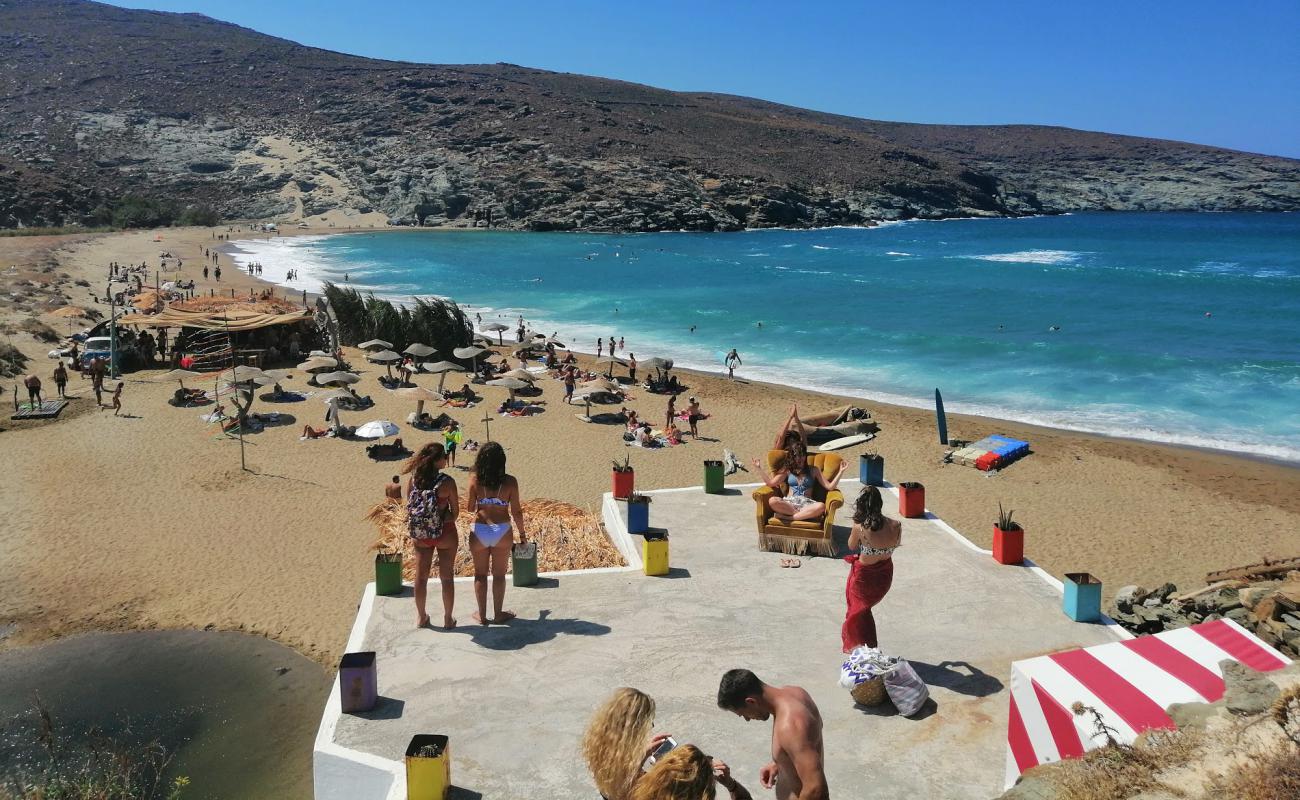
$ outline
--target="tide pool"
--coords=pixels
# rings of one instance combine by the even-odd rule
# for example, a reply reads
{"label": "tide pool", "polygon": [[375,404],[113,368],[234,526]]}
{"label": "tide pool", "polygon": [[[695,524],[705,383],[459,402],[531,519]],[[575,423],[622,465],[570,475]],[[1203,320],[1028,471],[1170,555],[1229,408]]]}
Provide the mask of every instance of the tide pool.
{"label": "tide pool", "polygon": [[[948,410],[1084,431],[1237,451],[1300,462],[1300,214],[1084,214],[1013,220],[962,220],[889,224],[870,229],[768,230],[726,234],[679,233],[631,234],[403,231],[236,242],[238,263],[261,262],[265,278],[314,291],[327,279],[398,300],[429,295],[450,297],[490,320],[511,324],[521,313],[535,330],[559,336],[577,350],[594,352],[597,338],[623,337],[638,359],[665,356],[686,367],[722,372],[722,354],[736,347],[744,360],[738,376],[929,408],[935,387],[942,388]],[[298,281],[283,281],[289,268],[300,270]]]}

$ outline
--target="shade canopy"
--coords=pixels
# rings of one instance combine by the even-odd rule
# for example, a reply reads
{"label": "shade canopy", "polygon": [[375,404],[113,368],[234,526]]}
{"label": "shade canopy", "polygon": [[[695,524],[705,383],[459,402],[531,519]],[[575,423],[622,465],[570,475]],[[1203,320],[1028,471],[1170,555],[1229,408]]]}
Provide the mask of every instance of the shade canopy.
{"label": "shade canopy", "polygon": [[482,325],[482,330],[491,331],[495,332],[508,330],[509,326],[497,322],[493,322]]}
{"label": "shade canopy", "polygon": [[325,373],[316,376],[317,383],[323,385],[346,384],[354,384],[360,381],[360,377],[352,373],[340,371]]}
{"label": "shade canopy", "polygon": [[224,371],[220,374],[220,378],[232,382],[243,382],[253,380],[266,374],[259,368],[243,365],[238,365],[230,369]]}
{"label": "shade canopy", "polygon": [[358,347],[363,350],[376,349],[390,349],[394,346],[390,343],[382,340],[374,339],[359,344]]}
{"label": "shade canopy", "polygon": [[74,305],[67,305],[47,313],[51,316],[63,318],[88,318],[90,315],[87,310]]}
{"label": "shade canopy", "polygon": [[509,377],[521,380],[531,384],[537,382],[538,376],[524,369],[517,368],[504,373],[503,377]]}
{"label": "shade canopy", "polygon": [[339,365],[338,361],[334,358],[314,357],[297,365],[297,369],[304,371],[311,372],[322,370],[329,370],[336,369]]}
{"label": "shade canopy", "polygon": [[292,377],[290,370],[284,369],[275,369],[271,370],[265,370],[263,374],[271,379],[275,382],[279,382],[291,379]]}
{"label": "shade canopy", "polygon": [[491,351],[481,347],[475,346],[469,346],[454,349],[453,354],[456,358],[467,359],[465,358],[473,359]]}
{"label": "shade canopy", "polygon": [[602,364],[613,364],[626,365],[627,362],[617,357],[611,356],[601,356],[595,360],[595,363]]}
{"label": "shade canopy", "polygon": [[203,377],[203,374],[184,369],[174,369],[157,377],[160,380],[182,380]]}
{"label": "shade canopy", "polygon": [[510,389],[512,391],[529,387],[532,383],[511,377],[504,377],[488,381],[487,382],[488,385],[497,386]]}
{"label": "shade canopy", "polygon": [[607,391],[611,392],[620,390],[620,385],[610,379],[602,378],[597,378],[580,384],[580,389],[584,391]]}
{"label": "shade canopy", "polygon": [[642,362],[642,365],[647,368],[659,370],[671,370],[673,367],[673,360],[655,357]]}
{"label": "shade canopy", "polygon": [[355,400],[354,395],[344,389],[339,388],[317,395],[317,399],[321,400],[327,403],[334,400]]}
{"label": "shade canopy", "polygon": [[455,371],[466,372],[465,368],[453,362],[447,361],[433,362],[425,363],[421,365],[424,371],[430,373],[443,373]]}
{"label": "shade canopy", "polygon": [[375,420],[366,423],[359,427],[355,431],[355,436],[362,438],[384,438],[394,436],[399,433],[399,429],[397,425],[388,420]]}
{"label": "shade canopy", "polygon": [[395,394],[403,398],[421,401],[443,400],[442,395],[428,388],[416,386],[417,387],[409,387],[396,390]]}
{"label": "shade canopy", "polygon": [[406,348],[402,353],[418,358],[426,358],[436,353],[436,349],[428,345],[421,343],[414,343]]}
{"label": "shade canopy", "polygon": [[368,354],[367,357],[372,361],[383,363],[390,363],[402,360],[401,355],[391,350],[383,350],[381,351]]}

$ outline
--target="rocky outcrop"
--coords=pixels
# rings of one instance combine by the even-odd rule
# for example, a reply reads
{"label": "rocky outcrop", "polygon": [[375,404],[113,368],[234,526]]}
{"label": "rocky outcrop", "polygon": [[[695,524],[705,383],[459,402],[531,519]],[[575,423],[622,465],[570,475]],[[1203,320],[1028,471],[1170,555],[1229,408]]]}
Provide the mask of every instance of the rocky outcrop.
{"label": "rocky outcrop", "polygon": [[1300,209],[1300,162],[1180,143],[1033,126],[926,126],[860,120],[730,96],[670,92],[650,87],[509,65],[439,66],[379,61],[313,49],[199,16],[130,10],[79,0],[0,0],[0,40],[7,66],[0,74],[0,226],[76,223],[99,204],[130,194],[214,207],[227,217],[305,218],[334,209],[380,213],[399,225],[491,225],[532,230],[733,230],[747,227],[860,225],[879,220],[1056,213],[1075,210]]}

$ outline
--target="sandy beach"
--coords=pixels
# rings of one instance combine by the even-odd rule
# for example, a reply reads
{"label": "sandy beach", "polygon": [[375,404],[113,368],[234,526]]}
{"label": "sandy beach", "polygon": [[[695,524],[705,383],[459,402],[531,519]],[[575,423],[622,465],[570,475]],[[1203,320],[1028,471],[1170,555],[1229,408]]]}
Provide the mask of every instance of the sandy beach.
{"label": "sandy beach", "polygon": [[[0,423],[0,447],[9,468],[0,493],[6,524],[0,534],[0,631],[13,627],[0,648],[86,630],[181,628],[240,630],[269,636],[327,665],[339,656],[363,585],[373,575],[369,547],[376,533],[363,516],[400,465],[367,459],[362,441],[298,440],[303,424],[322,425],[325,406],[314,400],[274,407],[293,421],[246,437],[249,471],[240,470],[239,445],[199,418],[207,410],[174,408],[166,403],[175,384],[155,380],[162,369],[127,374],[122,417],[96,409],[89,381],[72,375],[72,402],[57,421]],[[842,450],[855,472],[859,453],[883,454],[889,481],[923,481],[929,508],[979,545],[988,547],[999,501],[1026,527],[1026,554],[1052,574],[1088,571],[1104,580],[1109,594],[1125,584],[1200,586],[1207,571],[1300,553],[1300,468],[1230,455],[1055,430],[950,414],[950,434],[966,440],[998,432],[1030,440],[1034,454],[995,475],[943,462],[931,412],[818,394],[794,388],[682,371],[681,378],[711,417],[700,425],[703,439],[663,450],[627,449],[617,426],[581,423],[564,403],[561,383],[544,381],[545,413],[529,418],[492,418],[492,438],[504,444],[525,496],[550,498],[593,508],[609,485],[610,462],[630,452],[639,488],[694,485],[701,480],[701,462],[732,449],[746,463],[766,450],[792,402],[810,413],[848,402],[868,407],[882,427],[874,442]],[[87,286],[102,287],[109,261],[156,265],[162,249],[185,259],[184,277],[196,279],[204,293],[202,248],[215,244],[207,228],[140,232],[94,235],[0,238],[0,267],[18,267],[3,278],[6,293],[23,280],[55,282],[71,304],[94,306]],[[363,377],[356,389],[375,398],[375,408],[344,414],[348,425],[386,418],[402,424],[405,444],[417,448],[428,436],[403,425],[414,404],[388,393],[375,379],[385,371],[349,349],[346,355]],[[502,389],[479,387],[486,401],[471,409],[450,409],[469,438],[483,440],[483,418],[504,395]],[[16,331],[9,336],[52,393],[50,345]],[[651,421],[662,420],[667,398],[637,389],[627,405]],[[223,290],[246,294],[256,282],[223,257]],[[28,315],[5,295],[0,321],[15,326]],[[42,321],[66,333],[66,321],[41,316]],[[9,398],[16,379],[3,378],[0,385]],[[739,473],[730,482],[755,482],[754,474]],[[436,377],[417,376],[419,385],[436,385]],[[291,233],[342,232],[319,228]]]}

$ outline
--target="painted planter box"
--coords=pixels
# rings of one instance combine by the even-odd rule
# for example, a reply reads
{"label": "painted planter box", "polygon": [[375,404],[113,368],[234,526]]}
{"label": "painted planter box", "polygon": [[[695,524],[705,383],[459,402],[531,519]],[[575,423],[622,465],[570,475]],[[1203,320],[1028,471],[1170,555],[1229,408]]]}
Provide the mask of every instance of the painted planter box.
{"label": "painted planter box", "polygon": [[535,586],[538,582],[537,544],[533,541],[523,544],[517,544],[512,549],[512,582],[514,586],[519,587]]}
{"label": "painted planter box", "polygon": [[344,713],[366,712],[372,710],[376,704],[378,696],[377,683],[376,652],[371,651],[344,653],[340,661],[338,677],[340,686],[341,706]]}
{"label": "painted planter box", "polygon": [[633,495],[628,501],[628,532],[634,534],[643,534],[649,530],[649,517],[650,499],[646,496]]}
{"label": "painted planter box", "polygon": [[402,553],[389,554],[381,553],[375,555],[375,573],[376,595],[394,595],[401,594],[403,590],[402,575]]}
{"label": "painted planter box", "polygon": [[884,461],[883,456],[872,454],[864,454],[860,456],[859,471],[860,482],[864,485],[883,486],[884,482]]}
{"label": "painted planter box", "polygon": [[923,518],[925,514],[925,489],[922,483],[915,482],[904,482],[899,485],[899,514],[906,518]]}
{"label": "painted planter box", "polygon": [[666,575],[669,571],[669,542],[666,537],[659,539],[647,539],[643,541],[642,553],[643,559],[643,570],[645,575],[650,576]]}
{"label": "painted planter box", "polygon": [[1018,526],[1004,530],[995,523],[993,541],[993,557],[998,563],[1006,565],[1019,565],[1023,562],[1024,540],[1024,529]]}
{"label": "painted planter box", "polygon": [[612,490],[613,496],[617,499],[625,499],[632,494],[634,487],[634,470],[627,470],[625,471],[612,471]]}
{"label": "painted planter box", "polygon": [[407,786],[407,800],[445,800],[451,785],[450,766],[449,737],[442,735],[418,734],[412,737],[405,754]]}
{"label": "painted planter box", "polygon": [[1102,581],[1087,573],[1067,573],[1064,577],[1063,610],[1075,622],[1098,622],[1101,618],[1101,607]]}
{"label": "painted planter box", "polygon": [[703,486],[705,493],[714,494],[719,494],[723,492],[725,483],[724,468],[723,462],[719,460],[706,460],[703,462],[704,470],[704,479]]}

